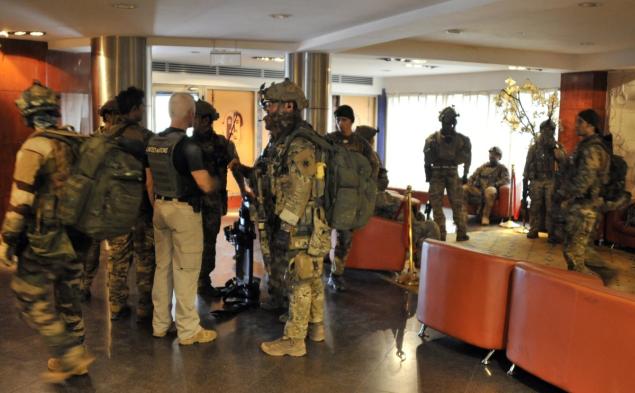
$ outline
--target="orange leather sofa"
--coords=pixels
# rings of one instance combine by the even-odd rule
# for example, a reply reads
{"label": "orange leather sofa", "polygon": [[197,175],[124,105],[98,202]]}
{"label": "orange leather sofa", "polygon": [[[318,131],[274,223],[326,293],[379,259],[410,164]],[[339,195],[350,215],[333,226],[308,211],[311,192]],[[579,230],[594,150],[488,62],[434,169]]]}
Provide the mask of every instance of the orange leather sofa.
{"label": "orange leather sofa", "polygon": [[373,216],[365,226],[355,231],[353,237],[351,249],[346,264],[346,268],[391,271],[398,272],[402,270],[406,256],[406,241],[403,224],[399,222]]}
{"label": "orange leather sofa", "polygon": [[626,217],[628,206],[624,208],[609,212],[606,214],[605,235],[605,240],[621,246],[635,248],[635,227],[626,225]]}
{"label": "orange leather sofa", "polygon": [[508,307],[508,297],[511,273],[515,264],[514,260],[478,252],[449,245],[440,241],[426,240],[423,246],[421,262],[417,314],[418,320],[423,324],[443,333],[479,347],[496,350],[505,348]]}
{"label": "orange leather sofa", "polygon": [[604,288],[594,278],[588,278],[584,281],[569,279],[541,267],[520,262],[514,269],[511,297],[507,345],[507,356],[515,365],[565,390],[575,392],[605,392],[618,393],[635,392],[635,373],[632,368],[635,363],[635,296],[630,295]]}

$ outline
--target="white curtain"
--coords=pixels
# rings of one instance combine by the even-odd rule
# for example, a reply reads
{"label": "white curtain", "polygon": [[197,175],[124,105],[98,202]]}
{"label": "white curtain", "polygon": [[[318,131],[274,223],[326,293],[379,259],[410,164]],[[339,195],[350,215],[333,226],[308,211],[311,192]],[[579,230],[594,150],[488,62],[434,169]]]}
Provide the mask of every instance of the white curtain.
{"label": "white curtain", "polygon": [[[520,181],[524,167],[527,151],[532,139],[531,135],[512,132],[507,124],[502,122],[502,113],[493,100],[498,91],[477,93],[428,94],[412,95],[393,95],[388,97],[386,145],[386,165],[391,187],[404,188],[408,185],[412,185],[413,189],[427,191],[429,184],[425,182],[423,149],[426,137],[440,129],[439,113],[443,108],[453,105],[460,115],[457,120],[457,131],[469,137],[472,145],[472,162],[470,174],[489,159],[488,150],[493,146],[498,146],[503,152],[502,163],[506,165],[511,173],[511,164],[515,167],[516,179]],[[538,109],[533,106],[530,99],[523,99],[523,104],[531,116]],[[461,166],[458,175],[462,174]],[[543,119],[538,119],[538,125]],[[557,112],[553,117],[557,119]]]}
{"label": "white curtain", "polygon": [[92,118],[91,109],[91,100],[89,94],[75,93],[61,93],[61,105],[62,125],[71,125],[75,130],[84,135],[88,135],[92,133],[91,118]]}

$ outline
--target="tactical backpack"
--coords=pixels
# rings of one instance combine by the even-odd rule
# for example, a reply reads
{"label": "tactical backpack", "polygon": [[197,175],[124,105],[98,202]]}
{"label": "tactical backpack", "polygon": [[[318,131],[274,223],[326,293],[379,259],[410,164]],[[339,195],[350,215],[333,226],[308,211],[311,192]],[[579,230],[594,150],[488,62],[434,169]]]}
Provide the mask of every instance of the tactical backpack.
{"label": "tactical backpack", "polygon": [[285,155],[292,141],[298,136],[306,139],[318,147],[318,161],[324,164],[325,168],[319,164],[316,178],[324,183],[323,205],[325,209],[327,222],[331,228],[342,230],[352,230],[365,226],[374,211],[377,188],[376,182],[372,175],[372,166],[366,157],[359,153],[350,151],[344,147],[333,143],[314,131],[309,129],[300,128],[292,133],[287,139],[285,150]]}
{"label": "tactical backpack", "polygon": [[631,199],[631,193],[626,190],[626,177],[628,169],[628,165],[622,156],[614,154],[608,146],[602,142],[597,142],[608,154],[610,161],[608,177],[607,181],[603,186],[600,194],[604,200],[604,205],[601,209],[606,212],[619,209],[625,206]]}
{"label": "tactical backpack", "polygon": [[94,135],[87,139],[79,146],[78,155],[71,174],[62,189],[57,208],[57,214],[62,224],[72,226],[81,232],[97,240],[101,240],[130,232],[138,216],[143,197],[144,187],[144,166],[136,154],[144,149],[141,142],[127,140],[121,136],[125,130],[124,125],[111,135]]}

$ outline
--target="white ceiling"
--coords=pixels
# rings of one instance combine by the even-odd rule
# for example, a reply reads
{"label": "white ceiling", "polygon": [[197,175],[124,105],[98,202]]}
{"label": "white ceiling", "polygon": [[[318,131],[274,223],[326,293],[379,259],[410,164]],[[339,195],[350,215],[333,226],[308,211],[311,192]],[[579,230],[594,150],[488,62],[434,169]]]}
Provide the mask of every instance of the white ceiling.
{"label": "white ceiling", "polygon": [[[333,53],[332,64],[334,73],[376,76],[426,75],[440,73],[492,71],[514,64],[554,70],[576,70],[626,68],[635,66],[635,0],[600,0],[600,6],[595,8],[578,7],[579,0],[270,0],[180,0],[0,0],[0,30],[45,30],[51,47],[67,49],[86,45],[88,38],[103,35],[136,35],[150,37],[151,44],[163,47],[155,50],[155,59],[180,57],[182,63],[207,64],[209,47],[235,47],[247,51],[243,66],[275,69],[280,64],[253,63],[250,57],[298,50],[315,50]],[[407,69],[401,64],[388,64],[375,59],[385,56],[421,58],[440,67],[434,70]],[[110,5],[116,2],[128,2],[138,5],[134,10],[115,9]],[[269,14],[286,13],[294,15],[286,20],[272,19]],[[446,29],[463,29],[463,34],[447,34]],[[202,48],[201,54],[191,54],[197,48]],[[171,51],[167,46],[181,46]]]}

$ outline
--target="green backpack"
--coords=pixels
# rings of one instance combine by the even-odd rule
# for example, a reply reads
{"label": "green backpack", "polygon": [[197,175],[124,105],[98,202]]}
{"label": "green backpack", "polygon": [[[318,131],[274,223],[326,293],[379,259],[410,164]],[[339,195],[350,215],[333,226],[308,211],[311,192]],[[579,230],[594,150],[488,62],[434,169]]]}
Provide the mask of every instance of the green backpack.
{"label": "green backpack", "polygon": [[57,209],[57,216],[63,224],[71,226],[96,240],[102,240],[130,232],[137,219],[145,190],[144,179],[144,167],[138,155],[143,151],[143,143],[139,141],[131,141],[122,137],[124,126],[111,135],[94,135],[83,142],[79,147],[78,156],[71,175],[62,189]]}
{"label": "green backpack", "polygon": [[305,138],[318,147],[318,161],[325,163],[323,203],[325,209],[327,222],[331,228],[342,230],[353,230],[363,227],[373,215],[377,190],[376,180],[372,177],[372,168],[369,160],[360,153],[348,151],[345,147],[333,143],[311,129],[299,128],[286,139],[285,155],[289,148],[291,141],[297,137]]}

